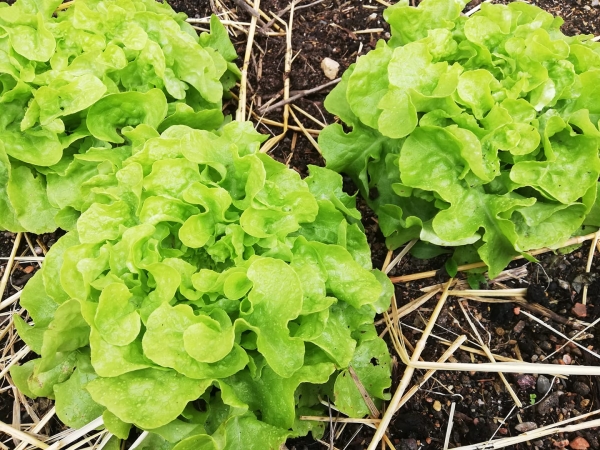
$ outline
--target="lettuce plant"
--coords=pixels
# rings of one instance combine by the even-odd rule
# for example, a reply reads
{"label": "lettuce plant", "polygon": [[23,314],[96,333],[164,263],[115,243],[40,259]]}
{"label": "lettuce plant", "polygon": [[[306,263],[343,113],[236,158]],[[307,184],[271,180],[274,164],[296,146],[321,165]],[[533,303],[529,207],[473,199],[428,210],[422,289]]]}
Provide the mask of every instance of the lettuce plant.
{"label": "lettuce plant", "polygon": [[142,447],[153,449],[276,449],[290,436],[322,433],[322,424],[300,421],[298,416],[326,413],[319,397],[335,399],[336,406],[347,415],[362,416],[369,411],[349,371],[351,366],[374,401],[387,398],[386,390],[390,385],[390,357],[385,343],[378,337],[373,321],[375,314],[388,309],[393,287],[385,275],[371,268],[370,253],[353,197],[342,192],[342,177],[331,170],[312,166],[305,181],[294,171],[257,151],[264,138],[248,123],[232,122],[213,132],[175,124],[159,135],[145,123],[122,130],[126,142],[118,148],[101,150],[107,154],[102,170],[73,193],[85,205],[74,229],[59,240],[48,253],[43,267],[26,286],[20,301],[34,321],[33,327],[15,314],[14,323],[21,337],[40,357],[12,369],[11,374],[19,389],[32,398],[40,396],[55,398],[57,414],[68,426],[79,427],[101,415],[108,430],[119,438],[126,438],[132,424],[150,433]]}
{"label": "lettuce plant", "polygon": [[514,256],[531,249],[561,244],[584,224],[600,226],[600,208],[598,204],[600,92],[600,43],[590,42],[590,36],[566,37],[560,30],[561,20],[528,3],[514,2],[506,6],[483,3],[480,11],[469,17],[461,15],[465,0],[424,0],[416,9],[403,0],[386,10],[384,16],[391,26],[391,38],[353,64],[326,100],[325,107],[344,122],[326,127],[318,140],[330,169],[350,175],[379,218],[379,225],[391,249],[415,238],[430,244],[458,247],[466,255],[475,251],[486,264],[492,277],[499,273]]}
{"label": "lettuce plant", "polygon": [[0,4],[0,229],[40,233],[53,231],[58,227],[71,228],[85,202],[77,193],[81,184],[121,158],[118,147],[124,141],[118,130],[142,123],[161,132],[175,123],[208,130],[217,129],[224,121],[221,110],[223,91],[231,87],[239,71],[233,63],[236,54],[225,30],[215,16],[211,22],[211,33],[198,36],[193,28],[185,22],[186,15],[175,13],[167,4],[149,0],[77,0],[65,11],[56,11],[62,0],[18,0],[14,5]]}

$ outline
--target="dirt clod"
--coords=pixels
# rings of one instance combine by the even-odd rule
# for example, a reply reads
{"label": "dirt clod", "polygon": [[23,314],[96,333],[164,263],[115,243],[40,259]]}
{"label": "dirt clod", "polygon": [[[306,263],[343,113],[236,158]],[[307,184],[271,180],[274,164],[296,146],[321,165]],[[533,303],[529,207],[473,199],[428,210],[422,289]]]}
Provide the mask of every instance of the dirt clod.
{"label": "dirt clod", "polygon": [[576,303],[571,310],[574,315],[578,318],[583,318],[587,317],[587,306],[582,304],[583,303]]}
{"label": "dirt clod", "polygon": [[576,450],[584,450],[590,447],[590,445],[586,439],[582,437],[576,437],[571,441],[569,445],[571,449]]}

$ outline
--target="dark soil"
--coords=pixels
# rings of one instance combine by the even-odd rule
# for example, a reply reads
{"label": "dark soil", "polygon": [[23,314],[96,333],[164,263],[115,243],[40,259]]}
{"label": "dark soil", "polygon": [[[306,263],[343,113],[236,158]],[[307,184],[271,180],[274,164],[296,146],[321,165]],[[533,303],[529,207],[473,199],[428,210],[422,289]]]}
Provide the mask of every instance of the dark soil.
{"label": "dark soil", "polygon": [[[600,395],[597,378],[579,377],[556,380],[547,396],[537,388],[545,382],[534,376],[506,375],[524,405],[523,409],[513,409],[514,403],[497,374],[454,372],[438,372],[396,416],[389,429],[389,436],[397,449],[439,449],[443,447],[451,402],[457,403],[449,448],[483,442],[492,436],[501,437],[519,434],[515,427],[520,422],[535,422],[539,427],[600,408]],[[323,57],[332,58],[340,64],[339,76],[359,56],[374,48],[377,40],[388,37],[388,28],[381,16],[384,6],[374,0],[324,0],[320,2],[306,0],[296,5],[292,45],[295,57],[290,74],[284,74],[285,37],[257,34],[249,74],[248,100],[255,110],[275,96],[280,101],[285,77],[289,76],[292,91],[312,88],[328,82],[320,66]],[[584,274],[590,242],[568,255],[549,253],[541,256],[539,263],[513,262],[511,268],[527,264],[527,277],[504,282],[506,287],[528,288],[528,300],[566,318],[573,318],[573,305],[581,300],[583,284],[588,284],[587,323],[600,316],[600,272],[600,254],[597,250],[590,277]],[[493,353],[530,362],[538,362],[566,342],[547,329],[515,313],[512,304],[494,304],[469,302],[469,311],[490,333],[490,347]],[[535,4],[565,19],[563,29],[566,34],[600,34],[600,7],[590,0],[533,0]],[[301,132],[290,131],[270,154],[306,176],[309,164],[324,165],[324,160]],[[434,335],[453,341],[458,334],[467,334],[472,342],[472,333],[456,301],[449,299],[434,330]],[[369,428],[350,424],[335,438],[335,447],[341,450],[365,449],[373,433]],[[381,267],[387,252],[374,215],[361,203],[364,224],[372,250],[374,266]],[[593,449],[600,449],[597,429],[552,437],[511,448],[556,449],[561,440],[583,436]],[[446,273],[441,269],[436,278],[396,286],[397,301],[400,306],[421,295],[419,288],[448,280]],[[332,123],[335,119],[324,110],[323,103],[327,90],[299,99],[295,104],[324,123]],[[567,346],[550,359],[550,363],[563,364],[598,365],[596,358],[574,346]],[[215,4],[213,0],[173,0],[170,5],[196,19],[209,16]],[[426,261],[408,257],[391,274],[398,275],[443,268],[445,256]],[[426,318],[433,307],[431,302],[402,320],[405,337],[414,344],[420,335],[410,327],[423,328],[422,312]],[[23,263],[14,265],[6,295],[21,289],[37,268],[34,264]],[[12,422],[13,392],[0,385],[0,421]],[[431,337],[423,357],[427,361],[435,361],[447,348]],[[288,0],[261,0],[261,10],[269,14],[279,12],[288,6]],[[220,0],[224,5],[236,13],[240,21],[250,21],[250,15],[239,6],[245,0]],[[325,447],[309,438],[288,441],[288,449],[317,449]],[[7,257],[12,249],[14,235],[0,231],[0,257]],[[453,357],[458,362],[488,362],[485,358],[459,350]],[[547,324],[567,335],[575,334],[571,326],[547,318]],[[585,347],[600,348],[600,337],[592,329],[590,337],[579,342]],[[245,53],[246,35],[240,32],[233,40],[240,56]],[[259,125],[259,131],[272,135],[280,134],[281,129],[274,126]],[[315,122],[295,112],[306,128],[321,129]],[[266,114],[267,118],[281,123],[283,112],[279,109]],[[404,370],[401,363],[394,367],[394,390]],[[57,239],[56,235],[41,236],[42,241],[47,248]],[[17,254],[32,255],[24,240]],[[362,34],[355,31],[379,28],[384,31]],[[37,401],[36,405],[42,413],[49,408]],[[6,316],[0,316],[0,331],[6,323]],[[54,433],[60,425],[50,422]],[[290,14],[284,13],[281,18],[287,22]],[[0,278],[5,266],[4,261],[0,266]],[[328,431],[322,440],[329,442]],[[4,441],[11,449],[12,441]],[[475,0],[468,9],[481,1]]]}

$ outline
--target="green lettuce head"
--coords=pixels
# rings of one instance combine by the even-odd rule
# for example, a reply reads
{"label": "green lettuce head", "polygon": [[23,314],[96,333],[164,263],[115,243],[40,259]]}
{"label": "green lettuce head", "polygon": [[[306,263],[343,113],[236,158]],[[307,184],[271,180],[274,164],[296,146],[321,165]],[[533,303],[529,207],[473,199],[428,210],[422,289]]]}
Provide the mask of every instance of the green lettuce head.
{"label": "green lettuce head", "polygon": [[425,243],[469,249],[488,265],[490,277],[496,276],[514,256],[531,249],[560,245],[584,225],[600,226],[600,202],[597,195],[600,164],[598,153],[600,110],[600,44],[590,40],[590,36],[567,37],[560,32],[561,20],[533,5],[517,2],[502,6],[483,2],[480,11],[469,17],[461,15],[465,0],[424,0],[416,9],[403,0],[384,11],[393,32],[389,42],[379,41],[376,49],[363,56],[349,68],[325,102],[325,107],[352,129],[347,134],[341,124],[328,125],[318,139],[329,168],[350,175],[379,218],[379,225],[392,250],[416,237]]}
{"label": "green lettuce head", "polygon": [[[307,179],[257,150],[264,139],[249,123],[232,122],[213,132],[176,124],[159,135],[143,123],[124,131],[125,145],[102,151],[114,152],[100,174],[90,174],[73,195],[80,199],[81,214],[74,228],[52,247],[41,269],[25,288],[20,301],[35,322],[32,327],[16,315],[14,321],[21,338],[41,357],[12,369],[11,375],[21,391],[31,397],[44,396],[56,399],[57,414],[68,426],[79,427],[101,415],[108,430],[119,438],[126,438],[132,425],[149,432],[145,448],[202,449],[278,448],[289,437],[323,433],[323,424],[301,421],[299,416],[325,413],[320,397],[330,396],[342,413],[362,417],[370,412],[348,370],[351,365],[375,403],[390,397],[390,356],[373,323],[374,315],[388,309],[393,290],[387,276],[371,268],[370,253],[353,197],[343,193],[341,176],[327,169],[312,166]],[[99,150],[87,155],[92,162]]]}
{"label": "green lettuce head", "polygon": [[149,0],[79,0],[63,11],[55,10],[62,2],[55,0],[18,0],[11,6],[0,4],[0,19],[0,229],[41,233],[53,231],[58,227],[71,228],[83,205],[83,199],[77,195],[82,184],[91,177],[102,173],[112,165],[122,163],[122,145],[126,130],[144,124],[143,134],[162,132],[170,126],[181,124],[197,129],[214,130],[225,121],[221,110],[223,94],[233,85],[239,72],[232,61],[237,57],[225,29],[214,16],[211,20],[211,32],[198,36],[183,14],[177,14],[167,4]]}

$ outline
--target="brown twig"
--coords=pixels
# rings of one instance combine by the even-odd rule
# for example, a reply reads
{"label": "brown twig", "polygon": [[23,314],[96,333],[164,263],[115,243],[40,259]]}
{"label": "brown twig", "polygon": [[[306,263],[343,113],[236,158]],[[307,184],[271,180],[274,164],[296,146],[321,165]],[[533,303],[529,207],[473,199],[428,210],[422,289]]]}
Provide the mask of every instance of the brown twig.
{"label": "brown twig", "polygon": [[265,22],[261,19],[258,11],[259,7],[256,6],[255,2],[254,7],[249,5],[243,0],[232,0],[235,4],[253,17],[258,24],[262,27],[265,27]]}
{"label": "brown twig", "polygon": [[264,114],[281,107],[294,101],[298,99],[306,96],[320,91],[328,87],[336,84],[340,82],[341,78],[337,78],[324,84],[314,88],[298,91],[298,93],[292,96],[287,99],[282,100],[265,108],[258,109],[261,114]]}
{"label": "brown twig", "polygon": [[580,328],[585,327],[584,323],[574,321],[574,320],[566,318],[560,315],[538,303],[529,303],[526,299],[521,297],[516,297],[518,298],[513,299],[513,302],[518,304],[521,308],[531,311],[529,312],[537,313],[554,321],[561,324],[565,325],[569,325],[575,328]]}
{"label": "brown twig", "polygon": [[[289,11],[292,7],[297,5],[303,1],[304,0],[295,0],[283,9],[274,14],[272,13],[270,14],[274,17],[271,19],[261,27],[261,31],[265,31],[269,28],[273,26],[278,18],[281,19],[284,14]],[[279,30],[282,30],[279,28],[278,26]]]}
{"label": "brown twig", "polygon": [[352,366],[348,366],[348,372],[352,378],[364,401],[368,408],[369,408],[370,414],[373,418],[379,418],[380,414],[379,410],[378,410],[370,396]]}
{"label": "brown twig", "polygon": [[[263,123],[265,125],[276,126],[274,127],[284,128],[286,124],[269,119],[263,118],[259,116],[254,112],[252,112],[252,116],[257,120],[259,124]],[[309,134],[318,136],[322,130],[320,130],[305,128],[305,129]],[[294,131],[299,131],[297,132],[304,131],[300,127],[292,125],[287,125],[287,129]]]}

